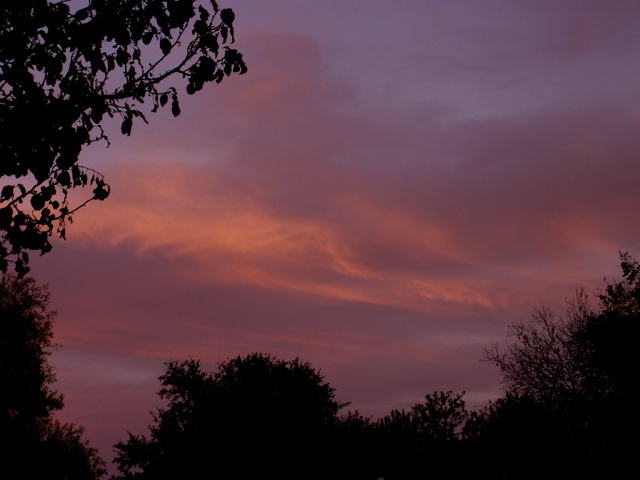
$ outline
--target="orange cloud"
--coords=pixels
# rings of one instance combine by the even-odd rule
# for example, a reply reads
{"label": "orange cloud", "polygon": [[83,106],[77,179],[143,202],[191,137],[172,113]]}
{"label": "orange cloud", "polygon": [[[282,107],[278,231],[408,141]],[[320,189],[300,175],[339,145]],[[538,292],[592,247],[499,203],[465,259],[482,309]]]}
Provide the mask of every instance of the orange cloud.
{"label": "orange cloud", "polygon": [[[158,165],[148,163],[127,166],[119,165],[109,175],[114,193],[107,201],[80,211],[69,235],[72,243],[100,249],[132,245],[140,255],[152,252],[190,265],[178,274],[209,284],[246,285],[278,290],[296,291],[334,299],[398,307],[434,313],[442,310],[447,304],[465,308],[476,306],[485,308],[508,305],[527,290],[527,274],[520,269],[503,269],[498,266],[484,270],[485,276],[480,278],[477,273],[463,275],[447,271],[436,264],[465,265],[468,270],[477,260],[460,248],[459,234],[448,223],[431,221],[417,222],[413,215],[364,203],[357,197],[341,200],[347,218],[333,219],[311,213],[307,216],[277,209],[268,191],[251,182],[239,183],[231,177],[224,177],[214,168],[196,167],[178,163]],[[502,293],[505,279],[518,277],[518,282]],[[405,257],[415,258],[422,269],[408,263]]]}

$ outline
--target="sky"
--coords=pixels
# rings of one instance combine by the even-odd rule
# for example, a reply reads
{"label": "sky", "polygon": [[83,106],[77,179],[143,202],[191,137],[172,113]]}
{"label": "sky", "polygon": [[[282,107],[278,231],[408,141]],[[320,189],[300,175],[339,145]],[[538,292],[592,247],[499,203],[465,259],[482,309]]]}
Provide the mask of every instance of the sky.
{"label": "sky", "polygon": [[111,124],[109,149],[98,143],[83,151],[81,162],[105,174],[112,196],[78,211],[64,241],[56,242],[52,252],[31,262],[31,274],[51,291],[51,305],[58,313],[54,339],[61,346],[50,356],[66,406],[58,418],[85,426],[85,436],[107,461],[113,457],[111,445],[153,422],[149,412],[159,406],[157,380],[167,360],[200,359],[207,369],[230,357],[256,352],[310,361],[336,390],[336,398],[372,418],[413,405],[435,390],[464,391],[470,409],[502,393],[498,368],[480,360],[486,346],[503,341],[508,325],[527,319],[533,307],[547,305],[561,314],[579,286],[591,295],[619,273],[618,251],[640,255],[640,188],[640,3],[632,0],[447,1],[228,1],[220,4],[235,9],[236,48],[241,51],[250,71],[181,99],[182,115],[174,119],[168,110],[149,115],[150,125],[135,123],[131,137],[125,137]]}

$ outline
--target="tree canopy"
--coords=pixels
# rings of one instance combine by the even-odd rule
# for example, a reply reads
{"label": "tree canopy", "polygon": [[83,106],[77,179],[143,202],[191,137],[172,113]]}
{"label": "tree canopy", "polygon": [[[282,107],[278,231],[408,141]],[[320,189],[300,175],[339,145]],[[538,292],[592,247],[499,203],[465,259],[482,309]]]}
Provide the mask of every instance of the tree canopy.
{"label": "tree canopy", "polygon": [[148,438],[143,435],[129,435],[129,439],[116,445],[118,453],[116,460],[122,479],[224,477],[224,471],[233,472],[233,478],[323,478],[335,469],[333,451],[338,410],[345,405],[334,399],[334,390],[311,365],[298,359],[286,361],[258,353],[221,362],[215,372],[203,371],[198,361],[168,362],[166,372],[160,378],[161,386],[159,395],[168,401],[168,407],[158,410]]}
{"label": "tree canopy", "polygon": [[347,405],[335,400],[335,391],[311,365],[298,359],[288,362],[268,355],[255,353],[221,362],[215,372],[205,372],[198,361],[168,362],[166,371],[161,377],[159,394],[169,405],[157,411],[148,436],[130,434],[127,440],[116,445],[119,479],[219,478],[316,479],[326,478],[353,479],[398,478],[417,478],[446,473],[461,452],[464,436],[463,429],[468,416],[462,394],[438,392],[426,395],[424,402],[413,406],[409,412],[395,410],[376,422],[356,412],[338,415],[339,410]]}
{"label": "tree canopy", "polygon": [[[640,311],[640,263],[627,254],[621,254],[622,280],[610,282],[596,297],[599,305],[591,307],[581,289],[563,317],[545,308],[536,309],[529,321],[511,325],[506,346],[490,346],[485,356],[502,370],[506,394],[476,411],[467,411],[462,393],[434,391],[408,410],[395,410],[376,421],[354,412],[338,414],[346,404],[336,400],[334,388],[308,363],[297,358],[289,362],[259,352],[222,361],[213,372],[205,371],[197,360],[169,361],[160,380],[159,394],[167,406],[156,411],[148,435],[132,435],[116,445],[119,474],[113,479],[225,478],[229,473],[236,478],[292,478],[399,479],[434,477],[499,479],[572,478],[608,478],[622,475],[635,459],[635,445],[628,437],[638,429],[635,378],[638,362],[635,350]],[[29,278],[5,274],[0,283],[0,384],[4,387],[0,402],[0,429],[6,442],[0,452],[3,471],[11,478],[97,479],[104,473],[104,463],[82,437],[82,428],[55,420],[53,415],[63,407],[62,395],[52,388],[55,377],[47,361],[52,342],[52,328],[56,313],[49,310],[49,292]]]}
{"label": "tree canopy", "polygon": [[564,317],[557,316],[554,312],[546,308],[535,309],[529,322],[519,322],[509,327],[508,336],[513,341],[508,341],[502,348],[495,344],[485,351],[485,359],[500,367],[507,392],[516,396],[525,396],[549,405],[564,405],[575,410],[580,403],[592,405],[627,395],[633,390],[633,372],[638,361],[633,354],[635,340],[640,324],[640,264],[626,252],[620,255],[623,277],[621,281],[608,283],[604,291],[598,294],[599,305],[591,307],[582,289],[578,291],[575,299],[571,301]]}
{"label": "tree canopy", "polygon": [[82,439],[83,429],[72,424],[64,424],[53,418],[53,414],[64,406],[62,395],[51,388],[55,378],[47,359],[52,338],[52,328],[55,312],[48,310],[49,295],[47,289],[38,285],[30,278],[19,279],[11,275],[3,275],[0,284],[0,383],[2,390],[0,397],[0,432],[2,432],[3,446],[0,450],[0,462],[3,474],[8,478],[38,478],[92,480],[104,474],[104,465],[97,452]]}
{"label": "tree canopy", "polygon": [[117,444],[120,479],[158,479],[207,475],[215,478],[232,468],[236,478],[326,478],[370,479],[379,477],[401,479],[436,477],[496,479],[575,478],[610,478],[623,475],[635,459],[635,443],[628,438],[638,430],[635,379],[638,363],[635,347],[640,321],[640,263],[627,254],[621,254],[622,280],[610,282],[596,297],[599,303],[593,307],[580,289],[563,317],[544,307],[534,310],[530,320],[510,325],[506,344],[488,347],[484,358],[499,367],[504,379],[505,395],[473,411],[467,411],[463,393],[435,391],[407,410],[397,410],[375,421],[356,412],[337,415],[343,405],[335,400],[334,391],[310,365],[297,360],[288,362],[258,353],[221,362],[216,372],[203,372],[198,361],[170,362],[161,380],[160,396],[168,401],[168,407],[157,411],[148,437],[130,434],[128,441]]}
{"label": "tree canopy", "polygon": [[570,304],[565,317],[559,317],[547,308],[536,309],[530,320],[512,325],[507,336],[511,339],[502,347],[493,344],[485,353],[485,359],[497,365],[501,370],[506,392],[505,398],[492,405],[484,416],[488,426],[484,433],[499,431],[501,435],[484,435],[484,439],[506,437],[530,446],[529,451],[534,450],[541,454],[541,445],[553,445],[564,451],[563,460],[567,465],[582,465],[590,475],[611,475],[614,466],[628,465],[633,455],[633,444],[628,441],[628,432],[637,432],[640,422],[635,404],[636,386],[635,380],[639,364],[635,349],[640,327],[640,264],[626,252],[620,255],[622,279],[607,284],[605,290],[597,295],[599,305],[591,307],[581,289]]}
{"label": "tree canopy", "polygon": [[[79,156],[83,147],[100,140],[108,141],[103,125],[107,117],[120,119],[122,134],[131,135],[135,119],[148,122],[141,105],[148,101],[151,113],[169,105],[174,117],[180,114],[178,91],[174,86],[164,86],[163,81],[174,76],[186,78],[186,94],[195,94],[208,82],[220,83],[226,76],[245,73],[247,69],[241,54],[229,46],[234,40],[234,11],[221,8],[212,0],[209,7],[196,0],[88,0],[82,8],[72,11],[68,1],[22,0],[5,2],[0,7],[0,271],[6,272],[11,261],[20,276],[28,271],[29,251],[47,253],[51,248],[50,238],[54,235],[64,238],[73,213],[90,201],[107,199],[110,188],[100,173],[79,164]],[[70,205],[69,192],[76,187],[89,187],[92,192],[88,199],[76,205]]]}
{"label": "tree canopy", "polygon": [[469,415],[466,409],[463,393],[436,391],[425,396],[424,402],[415,404],[407,411],[394,409],[387,415],[375,422],[369,435],[375,439],[371,447],[375,453],[370,459],[377,467],[384,478],[424,478],[433,477],[438,478],[449,475],[455,460],[461,456],[464,436],[464,427]]}

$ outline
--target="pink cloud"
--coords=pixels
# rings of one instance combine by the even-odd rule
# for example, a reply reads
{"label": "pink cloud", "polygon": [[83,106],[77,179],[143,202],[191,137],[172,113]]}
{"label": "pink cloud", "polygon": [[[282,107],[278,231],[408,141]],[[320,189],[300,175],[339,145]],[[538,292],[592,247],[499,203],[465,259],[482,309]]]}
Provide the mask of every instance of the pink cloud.
{"label": "pink cloud", "polygon": [[226,86],[190,106],[196,114],[176,123],[172,136],[161,130],[143,141],[162,150],[170,137],[181,155],[158,164],[153,148],[128,166],[119,163],[109,175],[115,191],[98,217],[89,211],[80,213],[74,235],[94,245],[134,245],[139,252],[155,251],[193,266],[188,272],[205,282],[228,283],[305,292],[325,297],[431,311],[435,302],[490,306],[529,302],[545,291],[549,278],[565,286],[578,284],[585,271],[565,267],[577,256],[614,255],[621,237],[632,239],[638,233],[636,224],[623,219],[633,213],[635,158],[637,121],[631,112],[621,116],[618,109],[587,105],[581,108],[559,106],[522,117],[459,121],[448,110],[428,105],[402,113],[361,106],[355,117],[342,109],[356,99],[324,75],[324,60],[316,42],[297,34],[259,34],[249,40],[257,52],[256,76]]}

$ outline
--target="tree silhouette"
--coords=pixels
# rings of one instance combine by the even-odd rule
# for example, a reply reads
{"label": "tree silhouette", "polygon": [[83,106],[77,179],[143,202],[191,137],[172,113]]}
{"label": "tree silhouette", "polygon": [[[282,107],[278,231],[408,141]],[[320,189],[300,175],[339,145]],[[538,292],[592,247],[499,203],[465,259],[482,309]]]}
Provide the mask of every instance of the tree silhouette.
{"label": "tree silhouette", "polygon": [[414,405],[409,411],[401,410],[393,410],[390,414],[376,421],[373,435],[375,436],[374,447],[377,451],[376,456],[383,478],[422,478],[447,476],[461,479],[461,471],[453,471],[463,465],[454,461],[460,458],[464,428],[468,415],[462,393],[436,391],[425,396],[425,402]]}
{"label": "tree silhouette", "polygon": [[[55,234],[64,239],[67,225],[76,210],[92,200],[104,200],[109,194],[109,187],[102,175],[77,163],[82,148],[98,140],[108,140],[102,125],[107,117],[120,117],[122,134],[130,136],[135,118],[147,122],[140,104],[149,101],[152,113],[169,104],[174,117],[181,113],[176,87],[162,87],[161,83],[170,77],[179,76],[188,79],[187,94],[194,94],[209,82],[219,82],[233,73],[243,74],[247,71],[241,53],[227,45],[234,40],[234,12],[229,9],[219,9],[215,1],[211,1],[212,12],[194,0],[88,0],[87,6],[72,12],[67,1],[21,0],[5,2],[0,7],[0,245],[0,271],[6,272],[11,261],[20,277],[28,271],[29,251],[48,252],[51,248],[50,237]],[[69,204],[68,195],[75,187],[90,187],[93,193],[85,202],[75,206]]]}
{"label": "tree silhouette", "polygon": [[507,339],[503,351],[499,345],[494,344],[485,351],[485,360],[492,362],[500,368],[507,391],[517,396],[526,396],[545,403],[558,405],[573,402],[587,394],[585,390],[586,376],[590,373],[584,370],[586,350],[579,340],[579,335],[583,332],[593,315],[589,308],[586,295],[580,290],[566,317],[560,317],[546,307],[534,309],[528,322],[517,322],[508,327]]}
{"label": "tree silhouette", "polygon": [[[520,451],[528,451],[548,460],[530,470],[532,478],[551,463],[550,444],[563,453],[555,462],[564,469],[556,468],[554,478],[564,478],[568,475],[579,475],[591,478],[605,478],[624,471],[634,457],[634,443],[628,441],[629,433],[636,435],[640,426],[635,401],[637,387],[635,380],[639,365],[638,357],[635,353],[640,324],[640,264],[626,252],[620,255],[623,276],[621,281],[608,284],[604,292],[598,293],[599,304],[596,309],[589,307],[586,295],[580,290],[563,318],[544,308],[535,310],[529,322],[522,322],[509,327],[510,340],[503,349],[493,344],[485,353],[485,359],[497,365],[502,373],[507,396],[478,417],[484,423],[479,438],[494,445],[488,450],[495,450],[497,439],[511,439],[510,446],[521,445]],[[521,473],[518,478],[529,478]]]}
{"label": "tree silhouette", "polygon": [[585,454],[585,442],[583,438],[568,434],[574,428],[568,417],[561,412],[527,396],[518,396],[508,393],[503,397],[491,402],[472,414],[466,426],[467,435],[464,461],[473,466],[473,478],[498,480],[503,478],[525,480],[540,478],[564,479],[569,478],[591,478],[589,474],[592,467],[589,456]]}
{"label": "tree silhouette", "polygon": [[623,277],[619,282],[608,283],[604,291],[598,295],[601,305],[600,313],[593,317],[578,339],[587,346],[588,358],[585,366],[597,374],[598,380],[594,386],[616,401],[630,401],[636,392],[636,383],[634,379],[637,372],[638,358],[635,354],[636,340],[640,333],[640,265],[636,259],[627,253],[621,253],[621,266]]}
{"label": "tree silhouette", "polygon": [[198,361],[168,362],[165,374],[160,377],[161,385],[159,395],[168,402],[168,407],[158,411],[150,428],[150,437],[129,434],[128,441],[116,444],[117,462],[121,479],[218,478],[225,478],[226,472],[234,478],[323,478],[338,475],[334,461],[335,433],[338,410],[345,405],[334,399],[334,390],[311,365],[300,360],[284,361],[260,353],[223,361],[213,373],[203,371]]}
{"label": "tree silhouette", "polygon": [[52,324],[56,313],[48,310],[49,295],[46,288],[38,286],[32,278],[18,279],[11,275],[4,275],[0,283],[0,383],[3,392],[0,396],[0,429],[3,441],[0,456],[3,478],[96,479],[104,473],[103,464],[96,451],[82,440],[82,428],[69,424],[63,424],[53,418],[53,414],[64,406],[62,395],[51,388],[55,377],[47,361],[52,337]]}
{"label": "tree silhouette", "polygon": [[559,317],[547,308],[535,309],[529,322],[520,322],[509,327],[508,336],[514,340],[506,343],[505,351],[495,344],[485,351],[485,359],[497,365],[501,370],[506,390],[516,396],[526,396],[556,408],[567,407],[575,411],[581,404],[585,406],[599,404],[615,397],[628,396],[634,389],[633,374],[638,364],[637,358],[633,353],[635,340],[640,323],[640,264],[627,253],[621,255],[623,281],[608,284],[604,292],[598,295],[600,305],[596,308],[591,308],[583,291],[579,290],[575,300],[570,304],[565,317]]}

